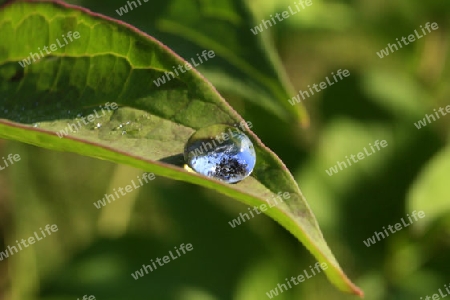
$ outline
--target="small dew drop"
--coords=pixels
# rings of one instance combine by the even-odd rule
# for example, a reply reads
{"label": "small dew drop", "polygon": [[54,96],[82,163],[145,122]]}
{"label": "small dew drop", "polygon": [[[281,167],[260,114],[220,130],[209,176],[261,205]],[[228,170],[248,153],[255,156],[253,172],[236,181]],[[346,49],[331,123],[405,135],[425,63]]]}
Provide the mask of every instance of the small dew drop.
{"label": "small dew drop", "polygon": [[212,178],[228,183],[236,183],[248,177],[252,172],[256,162],[256,156],[253,144],[249,138],[241,131],[238,128],[221,124],[198,129],[189,139],[184,150],[184,157],[187,164],[191,168],[196,172],[206,176]]}
{"label": "small dew drop", "polygon": [[126,135],[130,137],[137,137],[141,129],[141,124],[132,122],[133,121],[127,121],[119,124],[115,126],[110,134],[115,135],[120,135],[124,136]]}

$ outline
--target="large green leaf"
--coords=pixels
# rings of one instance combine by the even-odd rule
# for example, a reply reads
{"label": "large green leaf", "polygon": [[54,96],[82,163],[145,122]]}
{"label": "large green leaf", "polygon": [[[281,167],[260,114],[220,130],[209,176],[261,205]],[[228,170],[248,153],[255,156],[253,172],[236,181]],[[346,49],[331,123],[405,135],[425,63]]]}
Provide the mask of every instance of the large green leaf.
{"label": "large green leaf", "polygon": [[99,0],[95,1],[85,0],[70,0],[75,4],[81,3],[86,7],[93,10],[124,21],[135,26],[163,42],[185,59],[189,60],[206,49],[215,51],[217,57],[199,66],[199,70],[220,90],[239,97],[263,107],[284,121],[300,122],[305,125],[309,123],[309,119],[303,104],[292,105],[287,101],[296,94],[286,75],[269,35],[270,29],[254,35],[251,30],[261,21],[255,19],[245,0],[210,0],[196,1],[174,0],[154,0],[147,2],[141,1],[141,5],[134,6],[122,0]]}
{"label": "large green leaf", "polygon": [[[265,212],[295,235],[319,261],[328,263],[327,276],[339,289],[361,295],[361,291],[345,276],[324,239],[315,218],[291,174],[280,160],[250,130],[248,134],[254,143],[257,156],[257,163],[252,176],[235,185],[229,185],[183,170],[182,152],[185,142],[196,129],[218,123],[233,124],[244,121],[195,69],[185,73],[158,88],[151,82],[175,66],[186,64],[184,60],[153,38],[123,23],[98,15],[77,7],[51,2],[15,2],[3,7],[0,13],[0,29],[2,40],[0,47],[0,137],[19,141],[50,149],[73,152],[129,165],[153,172],[158,175],[188,182],[210,188],[252,206],[264,204],[278,192],[289,192],[291,198]],[[79,38],[23,68],[18,63],[33,53],[62,39],[69,31],[79,33]],[[115,101],[121,107],[113,112],[109,112],[84,125],[82,119],[109,102]],[[81,125],[62,139],[56,133],[65,128],[70,123]]]}

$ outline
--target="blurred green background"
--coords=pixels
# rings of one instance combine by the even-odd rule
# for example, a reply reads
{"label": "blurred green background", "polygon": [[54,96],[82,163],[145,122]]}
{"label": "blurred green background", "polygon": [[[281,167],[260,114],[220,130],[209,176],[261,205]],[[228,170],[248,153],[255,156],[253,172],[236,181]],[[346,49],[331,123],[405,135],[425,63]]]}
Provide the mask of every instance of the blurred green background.
{"label": "blurred green background", "polygon": [[[218,75],[224,67],[220,58],[198,68],[213,83],[245,120],[252,122],[252,129],[268,147],[278,155],[292,172],[317,218],[326,239],[345,272],[363,289],[368,300],[415,299],[438,293],[438,289],[450,284],[450,187],[448,173],[450,169],[450,116],[443,117],[419,130],[413,124],[438,108],[450,105],[450,3],[446,1],[375,0],[329,1],[313,0],[313,5],[264,32],[265,40],[276,47],[289,79],[297,91],[319,83],[338,69],[349,69],[351,76],[305,100],[311,119],[310,128],[300,128],[298,124],[273,113],[258,103],[258,98],[246,99],[245,94],[246,82],[239,80],[244,89],[233,93],[233,80]],[[0,156],[18,153],[22,161],[0,172],[0,251],[48,224],[57,224],[60,231],[0,263],[0,299],[17,300],[39,299],[50,300],[81,299],[83,295],[93,295],[98,299],[214,300],[219,299],[253,300],[268,299],[266,293],[287,278],[299,275],[316,261],[297,240],[274,221],[262,214],[232,230],[228,222],[247,210],[246,206],[210,190],[160,177],[101,209],[95,209],[93,203],[115,188],[126,185],[143,172],[134,168],[67,153],[54,152],[10,141],[0,141]],[[193,1],[199,6],[216,4],[207,0],[150,1],[120,18],[115,11],[127,1],[88,0],[71,2],[132,24],[162,41],[186,59],[194,56],[199,47],[182,33],[165,32],[164,19],[169,11],[182,11],[183,3]],[[274,299],[355,299],[338,291],[320,274],[281,294]],[[194,251],[135,281],[129,274],[182,243],[192,243]],[[382,59],[375,54],[397,38],[411,34],[427,22],[438,22],[439,29]],[[389,147],[330,177],[325,171],[349,155],[357,153],[376,140],[386,140]],[[362,242],[384,227],[397,223],[414,210],[424,210],[426,218],[368,247]],[[294,1],[282,0],[253,0],[250,4],[254,18],[245,21],[255,26],[271,14],[285,10]],[[203,22],[206,28],[210,20],[194,11],[185,11],[187,18]],[[231,13],[224,4],[224,15]]]}

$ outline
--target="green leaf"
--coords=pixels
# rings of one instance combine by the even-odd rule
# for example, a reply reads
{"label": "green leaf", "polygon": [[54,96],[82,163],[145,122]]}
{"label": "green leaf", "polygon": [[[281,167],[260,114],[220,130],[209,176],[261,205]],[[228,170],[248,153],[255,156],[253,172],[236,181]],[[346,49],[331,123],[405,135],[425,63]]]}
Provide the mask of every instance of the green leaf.
{"label": "green leaf", "polygon": [[418,229],[423,231],[435,222],[438,221],[447,219],[447,225],[450,218],[450,200],[449,202],[450,187],[448,183],[448,171],[450,168],[450,146],[448,146],[435,155],[421,172],[411,188],[408,196],[409,212],[415,211],[424,211],[426,217],[415,224]]}
{"label": "green leaf", "polygon": [[[153,38],[123,23],[66,4],[47,2],[15,2],[3,7],[0,13],[0,29],[3,41],[0,47],[0,137],[19,141],[54,150],[67,151],[130,165],[163,176],[192,183],[212,189],[252,206],[266,204],[277,192],[290,192],[290,199],[265,212],[297,237],[318,260],[328,264],[327,277],[341,290],[361,295],[363,294],[345,275],[325,242],[316,220],[291,174],[275,154],[263,145],[252,131],[247,132],[255,147],[257,162],[252,176],[235,185],[229,185],[183,170],[182,155],[184,144],[196,129],[219,123],[232,125],[243,121],[202,75],[195,70],[186,72],[164,85],[157,87],[151,82],[175,66],[186,64],[184,60]],[[18,63],[34,52],[59,40],[61,44],[69,31],[80,36],[23,69]],[[69,125],[75,130],[62,138],[55,134]],[[107,102],[115,102],[121,107],[113,111],[103,109]],[[89,115],[94,115],[92,122]]]}
{"label": "green leaf", "polygon": [[[86,7],[93,10],[124,21],[135,26],[163,42],[186,60],[195,58],[205,50],[213,50],[217,56],[208,62],[201,64],[198,68],[216,88],[230,95],[234,95],[260,106],[277,116],[283,121],[292,122],[300,122],[306,126],[310,122],[305,108],[302,103],[293,106],[288,102],[297,92],[293,88],[286,75],[274,46],[268,35],[271,30],[266,30],[259,34],[254,35],[251,30],[262,20],[255,20],[251,11],[245,1],[237,0],[208,0],[196,1],[174,0],[152,0],[131,10],[126,1],[120,0],[105,0],[91,1],[87,0],[82,2]],[[120,9],[127,7],[128,13]],[[76,5],[81,1],[72,0]]]}

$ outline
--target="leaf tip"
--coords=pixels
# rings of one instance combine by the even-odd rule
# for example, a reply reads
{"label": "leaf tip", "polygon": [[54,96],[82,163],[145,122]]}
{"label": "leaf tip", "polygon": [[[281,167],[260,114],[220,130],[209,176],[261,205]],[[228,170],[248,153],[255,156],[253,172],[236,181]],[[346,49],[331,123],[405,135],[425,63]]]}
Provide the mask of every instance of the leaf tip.
{"label": "leaf tip", "polygon": [[364,296],[364,291],[357,286],[350,282],[351,293],[356,295],[360,297],[362,299],[363,299],[365,295]]}

